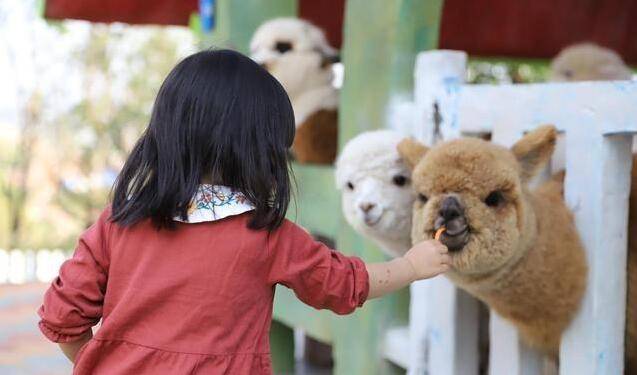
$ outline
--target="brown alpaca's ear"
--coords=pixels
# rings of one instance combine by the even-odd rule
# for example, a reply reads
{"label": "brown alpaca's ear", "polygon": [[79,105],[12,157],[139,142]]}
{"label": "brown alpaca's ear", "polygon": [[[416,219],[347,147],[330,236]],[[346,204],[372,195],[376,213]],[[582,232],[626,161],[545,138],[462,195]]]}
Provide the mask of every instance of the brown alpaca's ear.
{"label": "brown alpaca's ear", "polygon": [[521,169],[520,175],[524,182],[529,180],[541,171],[541,170],[551,158],[554,150],[557,139],[557,129],[552,125],[544,125],[528,133],[513,146],[511,150],[519,162]]}
{"label": "brown alpaca's ear", "polygon": [[405,138],[398,144],[397,149],[400,155],[407,165],[411,171],[413,170],[420,160],[425,154],[429,150],[426,146],[417,141],[413,138]]}

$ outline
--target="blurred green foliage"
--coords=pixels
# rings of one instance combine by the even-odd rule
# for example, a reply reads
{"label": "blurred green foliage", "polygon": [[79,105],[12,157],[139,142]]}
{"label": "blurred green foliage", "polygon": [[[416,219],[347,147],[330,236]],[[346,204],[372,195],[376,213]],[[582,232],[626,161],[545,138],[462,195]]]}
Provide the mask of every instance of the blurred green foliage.
{"label": "blurred green foliage", "polygon": [[[28,107],[19,111],[22,115],[16,142],[7,142],[6,147],[0,147],[0,165],[8,167],[0,169],[0,179],[3,188],[11,188],[0,199],[0,247],[29,248],[72,248],[80,232],[92,224],[107,203],[111,186],[130,149],[148,123],[153,101],[164,78],[177,61],[195,48],[194,38],[185,42],[193,45],[185,47],[183,35],[175,38],[175,29],[156,27],[135,28],[119,25],[91,24],[87,39],[72,54],[70,58],[81,74],[81,99],[53,118],[45,119],[40,114],[46,110],[47,100],[36,101],[35,92]],[[63,31],[63,22],[46,26]],[[191,36],[186,28],[181,31]]]}

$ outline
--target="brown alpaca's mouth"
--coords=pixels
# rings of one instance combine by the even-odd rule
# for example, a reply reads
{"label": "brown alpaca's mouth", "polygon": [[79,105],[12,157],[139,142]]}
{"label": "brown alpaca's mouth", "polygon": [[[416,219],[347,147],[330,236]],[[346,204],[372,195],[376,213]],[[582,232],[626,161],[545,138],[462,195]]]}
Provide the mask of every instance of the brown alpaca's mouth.
{"label": "brown alpaca's mouth", "polygon": [[462,250],[469,241],[470,237],[470,230],[465,218],[462,216],[450,221],[446,221],[440,217],[435,221],[434,228],[436,230],[445,226],[445,230],[440,237],[440,241],[452,252],[456,252]]}
{"label": "brown alpaca's mouth", "polygon": [[454,252],[462,250],[469,241],[470,237],[470,232],[468,227],[460,232],[452,233],[450,231],[446,231],[441,235],[440,240],[446,247],[447,245],[448,250]]}

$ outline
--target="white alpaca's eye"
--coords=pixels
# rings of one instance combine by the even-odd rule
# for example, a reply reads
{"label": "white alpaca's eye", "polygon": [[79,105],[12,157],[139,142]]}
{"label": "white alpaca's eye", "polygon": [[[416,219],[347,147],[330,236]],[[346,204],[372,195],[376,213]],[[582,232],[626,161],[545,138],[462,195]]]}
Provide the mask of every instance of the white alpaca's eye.
{"label": "white alpaca's eye", "polygon": [[293,49],[292,43],[285,41],[280,41],[275,44],[275,48],[279,53],[283,54]]}
{"label": "white alpaca's eye", "polygon": [[354,190],[354,186],[352,182],[348,181],[346,185],[349,190]]}
{"label": "white alpaca's eye", "polygon": [[401,187],[407,184],[408,180],[408,178],[404,176],[400,175],[395,175],[392,179],[393,183],[398,186]]}

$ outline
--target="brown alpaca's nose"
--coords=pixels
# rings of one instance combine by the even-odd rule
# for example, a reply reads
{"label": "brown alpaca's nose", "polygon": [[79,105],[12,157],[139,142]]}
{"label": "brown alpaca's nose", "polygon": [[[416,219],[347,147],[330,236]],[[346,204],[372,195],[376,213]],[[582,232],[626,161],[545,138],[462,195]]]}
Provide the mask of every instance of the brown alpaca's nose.
{"label": "brown alpaca's nose", "polygon": [[361,203],[359,206],[361,210],[365,213],[367,213],[375,207],[375,204],[371,203]]}
{"label": "brown alpaca's nose", "polygon": [[457,198],[453,196],[448,196],[442,201],[439,212],[439,216],[443,218],[445,222],[449,222],[463,215],[463,210],[461,205]]}

